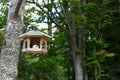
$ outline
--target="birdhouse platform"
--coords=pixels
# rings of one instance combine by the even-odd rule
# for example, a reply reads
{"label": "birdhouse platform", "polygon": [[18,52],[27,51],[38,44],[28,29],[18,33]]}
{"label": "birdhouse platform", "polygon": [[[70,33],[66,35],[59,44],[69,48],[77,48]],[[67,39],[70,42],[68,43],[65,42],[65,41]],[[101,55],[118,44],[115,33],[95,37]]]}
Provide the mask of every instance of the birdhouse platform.
{"label": "birdhouse platform", "polygon": [[47,51],[47,40],[51,38],[52,37],[42,32],[38,31],[30,31],[28,32],[23,34],[18,37],[23,40],[23,45],[22,52],[29,53],[47,53],[48,49]]}

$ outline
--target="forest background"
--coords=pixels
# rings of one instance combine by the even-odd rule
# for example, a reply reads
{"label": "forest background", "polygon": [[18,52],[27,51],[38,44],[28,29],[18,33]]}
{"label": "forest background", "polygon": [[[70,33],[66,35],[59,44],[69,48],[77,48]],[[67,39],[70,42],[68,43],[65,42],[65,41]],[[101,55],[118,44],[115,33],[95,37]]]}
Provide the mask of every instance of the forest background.
{"label": "forest background", "polygon": [[[48,53],[44,55],[43,53],[42,55],[36,54],[25,54],[21,52],[20,52],[19,56],[18,67],[18,73],[17,80],[79,80],[79,74],[83,80],[119,80],[120,78],[119,74],[120,74],[120,36],[120,0],[79,0],[81,1],[75,0],[42,0],[42,4],[36,0],[29,0],[26,2],[26,6],[30,6],[30,8],[25,8],[24,19],[25,29],[22,31],[25,32],[32,30],[39,30],[44,32],[52,36],[54,38],[48,42],[49,47],[48,52]],[[5,0],[0,2],[0,50],[2,49],[2,45],[4,42],[5,26],[6,26],[8,10],[9,1]],[[38,28],[38,23],[43,23],[47,24],[48,28]],[[21,45],[22,47],[22,43],[21,41]],[[31,6],[32,3],[32,8]],[[79,72],[76,71],[78,70]]]}

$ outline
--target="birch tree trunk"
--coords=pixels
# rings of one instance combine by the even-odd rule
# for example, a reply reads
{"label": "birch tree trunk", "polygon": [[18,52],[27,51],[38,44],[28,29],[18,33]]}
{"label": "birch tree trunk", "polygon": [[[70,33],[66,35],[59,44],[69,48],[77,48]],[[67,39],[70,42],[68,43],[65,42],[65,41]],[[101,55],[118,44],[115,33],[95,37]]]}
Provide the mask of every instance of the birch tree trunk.
{"label": "birch tree trunk", "polygon": [[0,80],[16,80],[17,74],[18,73],[17,68],[18,61],[20,49],[20,40],[18,36],[22,33],[23,27],[24,29],[23,16],[24,10],[25,0],[10,0],[9,5],[8,17],[6,25],[6,32],[4,38],[5,38],[5,42],[3,43],[0,59]]}

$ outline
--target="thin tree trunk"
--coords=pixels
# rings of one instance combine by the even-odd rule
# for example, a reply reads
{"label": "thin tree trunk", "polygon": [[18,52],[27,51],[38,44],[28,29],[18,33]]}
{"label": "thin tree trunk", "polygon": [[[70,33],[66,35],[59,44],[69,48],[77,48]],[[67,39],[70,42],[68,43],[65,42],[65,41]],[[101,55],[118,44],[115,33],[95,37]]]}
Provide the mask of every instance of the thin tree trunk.
{"label": "thin tree trunk", "polygon": [[95,80],[99,80],[97,78],[97,67],[95,67],[94,71],[95,69]]}
{"label": "thin tree trunk", "polygon": [[[98,69],[97,71],[97,66],[95,66],[94,70],[94,74],[95,80],[99,80],[97,78]],[[94,54],[96,54],[96,45],[94,48]]]}
{"label": "thin tree trunk", "polygon": [[[82,42],[83,46],[82,45],[83,49],[83,58],[86,57],[85,44],[85,38],[84,36],[83,43]],[[85,65],[84,70],[84,80],[88,80],[88,78],[87,67]],[[82,60],[87,61],[85,59]]]}
{"label": "thin tree trunk", "polygon": [[[73,64],[75,73],[75,80],[83,80],[83,71],[81,63],[82,62],[82,58],[80,54],[80,53],[77,52],[77,45],[74,45],[77,43],[73,42],[76,40],[72,41],[71,39],[71,47],[70,54],[72,57]],[[74,39],[74,38],[73,37],[73,39]]]}
{"label": "thin tree trunk", "polygon": [[0,80],[16,80],[17,74],[18,73],[17,68],[18,61],[20,49],[20,40],[18,36],[22,33],[23,27],[24,29],[23,18],[24,8],[25,0],[10,0],[10,2],[8,16],[6,28],[6,32],[4,38],[5,38],[5,42],[3,43],[0,59]]}
{"label": "thin tree trunk", "polygon": [[75,72],[75,80],[83,80],[83,72],[82,67],[80,63],[81,63],[80,55],[78,54],[76,54],[73,58],[73,64]]}
{"label": "thin tree trunk", "polygon": [[[47,20],[48,28],[48,33],[51,37],[52,35],[52,23],[49,18],[49,16],[52,16],[52,5],[48,11],[48,15],[46,16],[48,16]],[[50,4],[50,2],[52,1],[48,0],[48,4]]]}

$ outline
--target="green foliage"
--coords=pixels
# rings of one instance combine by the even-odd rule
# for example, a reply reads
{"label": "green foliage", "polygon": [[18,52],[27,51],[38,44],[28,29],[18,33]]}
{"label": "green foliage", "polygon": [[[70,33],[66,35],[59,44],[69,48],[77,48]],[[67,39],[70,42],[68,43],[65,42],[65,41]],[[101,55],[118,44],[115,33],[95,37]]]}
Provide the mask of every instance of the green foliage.
{"label": "green foliage", "polygon": [[[90,2],[87,4],[85,4],[81,5],[81,8],[84,13],[84,15],[86,18],[86,24],[85,22],[86,27],[85,34],[87,35],[86,38],[86,54],[87,54],[85,58],[85,62],[83,62],[83,65],[87,67],[88,68],[87,72],[88,70],[88,75],[92,75],[91,74],[93,75],[88,78],[92,80],[95,78],[93,77],[97,77],[98,80],[102,80],[106,77],[109,77],[109,75],[104,68],[104,64],[107,60],[109,57],[109,59],[111,58],[112,59],[115,55],[115,53],[112,53],[107,50],[107,48],[111,45],[105,40],[105,36],[107,35],[104,35],[106,31],[104,30],[109,28],[107,28],[107,27],[112,24],[112,20],[111,15],[107,12],[111,11],[109,9],[107,10],[106,6],[108,3],[108,1],[106,1],[102,3],[94,2]],[[97,70],[97,76],[95,76],[95,67]]]}
{"label": "green foliage", "polygon": [[0,26],[1,24],[0,29],[4,28],[6,24],[7,16],[8,11],[7,6],[6,4],[0,4]]}
{"label": "green foliage", "polygon": [[[0,3],[0,52],[1,54],[1,50],[3,42],[4,30],[6,24],[7,16],[7,12],[8,14],[6,3]],[[1,2],[2,2],[2,1],[1,0]]]}
{"label": "green foliage", "polygon": [[[106,41],[105,35],[108,30],[112,31],[107,27],[112,24],[112,18],[110,14],[109,15],[110,10],[107,6],[109,3],[109,1],[103,1],[103,2],[99,0],[97,1],[92,1],[85,4],[81,4],[80,6],[82,13],[78,13],[77,9],[78,7],[76,4],[78,3],[77,0],[69,0],[65,1],[62,1],[65,3],[54,2],[54,1],[50,4],[45,4],[43,7],[49,11],[50,11],[50,16],[54,16],[55,17],[51,17],[62,24],[64,24],[65,23],[64,18],[65,18],[64,15],[69,15],[70,17],[70,19],[68,19],[72,22],[76,22],[75,27],[76,30],[80,30],[84,29],[83,34],[76,33],[78,37],[82,35],[85,35],[85,41],[86,49],[85,47],[86,56],[84,57],[85,61],[81,64],[83,64],[83,66],[87,67],[87,72],[89,76],[89,79],[92,80],[96,77],[99,79],[97,80],[102,80],[106,79],[110,77],[106,70],[111,68],[106,65],[106,61],[108,61],[116,56],[115,53],[113,53],[110,51],[108,49],[111,44],[108,42],[111,40]],[[50,47],[49,51],[47,55],[37,55],[31,58],[26,58],[27,55],[24,55],[25,58],[22,60],[26,61],[25,64],[29,64],[32,68],[26,70],[26,75],[32,76],[33,77],[28,77],[29,79],[32,78],[37,80],[40,79],[37,75],[33,74],[34,73],[29,74],[29,70],[33,70],[34,69],[39,70],[39,72],[44,74],[45,75],[49,76],[52,80],[60,80],[63,78],[59,77],[57,77],[61,75],[64,79],[67,79],[68,75],[65,74],[68,72],[68,69],[71,65],[69,61],[68,55],[66,55],[69,45],[67,41],[66,36],[63,35],[63,32],[57,28],[56,32],[53,35],[54,40],[52,41],[50,41]],[[27,30],[35,28],[35,24],[31,24],[30,22],[35,22],[33,21],[40,22],[45,22],[45,20],[47,17],[47,15],[40,11],[35,9],[36,8],[32,8],[25,13],[29,16],[27,16],[26,20],[29,20],[25,22],[31,26]],[[30,19],[31,15],[32,12],[36,12],[36,10],[38,15],[40,15],[42,16],[37,19],[39,20],[31,19],[33,18]],[[62,4],[64,4],[64,5],[68,10],[66,13],[66,14],[62,14],[62,11],[60,6],[58,6]],[[59,14],[60,13],[62,16],[61,18],[58,13],[54,10],[54,12],[52,12],[50,8],[52,8],[52,7],[60,10]],[[93,75],[95,74],[95,67],[97,70],[97,76]],[[82,50],[78,50],[78,52],[82,53]],[[20,78],[21,74],[20,72],[19,75],[18,78]],[[106,35],[111,37],[111,35],[108,34]],[[20,71],[21,72],[22,69],[19,68]],[[32,56],[34,55],[30,55],[28,56]],[[31,13],[29,14],[27,14],[27,13]],[[113,34],[112,34],[113,36],[115,35]]]}
{"label": "green foliage", "polygon": [[[120,59],[119,60],[120,54],[120,36],[119,38],[120,30],[120,12],[119,8],[118,1],[110,0],[103,0],[105,1],[99,0],[93,1],[89,0],[86,4],[81,4],[80,7],[81,12],[77,11],[78,5],[78,0],[66,0],[58,1],[51,0],[51,3],[43,5],[42,6],[49,12],[46,14],[40,10],[35,7],[31,7],[25,11],[25,16],[24,20],[26,27],[26,31],[39,29],[37,27],[37,23],[43,22],[47,22],[48,17],[48,13],[54,20],[60,22],[63,28],[67,29],[65,25],[65,15],[69,15],[71,23],[75,21],[75,25],[76,35],[78,37],[82,37],[80,36],[84,34],[85,50],[86,55],[84,56],[84,60],[82,63],[83,67],[86,67],[88,75],[89,80],[93,80],[97,77],[98,80],[118,80],[120,77],[119,75],[120,71],[119,67]],[[64,34],[61,29],[56,28],[56,26],[55,24],[55,32],[51,35],[53,35],[53,40],[50,40],[48,44],[49,44],[49,50],[47,54],[26,54],[20,53],[20,56],[18,68],[19,71],[17,80],[45,80],[45,77],[49,78],[52,80],[68,80],[69,74],[68,75],[69,70],[68,69],[73,66],[72,65],[70,60],[70,56],[67,54],[69,49],[70,45],[67,38]],[[6,16],[8,12],[7,10],[6,1],[8,0],[1,0],[0,2],[2,2],[0,8],[0,29],[4,28],[6,23],[7,16]],[[64,6],[68,11],[67,10],[65,14],[64,15],[62,10],[61,5],[65,5]],[[0,48],[1,50],[2,42],[2,38],[0,35]],[[77,32],[77,30],[83,30],[82,34]],[[77,51],[82,54],[83,50],[79,49]],[[95,74],[95,68],[97,71],[97,75],[96,77]],[[57,8],[58,12],[56,12],[55,8],[56,10]],[[27,4],[25,5],[29,5],[31,4]],[[45,29],[41,30],[44,31]],[[35,14],[36,16],[33,15]]]}
{"label": "green foliage", "polygon": [[10,0],[0,0],[0,3],[5,3],[9,1]]}

